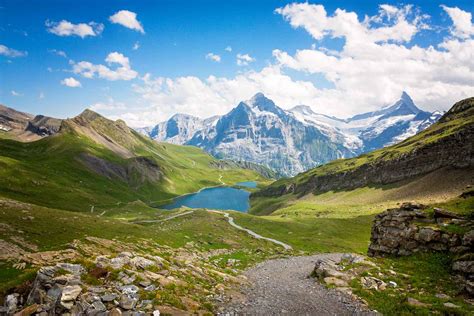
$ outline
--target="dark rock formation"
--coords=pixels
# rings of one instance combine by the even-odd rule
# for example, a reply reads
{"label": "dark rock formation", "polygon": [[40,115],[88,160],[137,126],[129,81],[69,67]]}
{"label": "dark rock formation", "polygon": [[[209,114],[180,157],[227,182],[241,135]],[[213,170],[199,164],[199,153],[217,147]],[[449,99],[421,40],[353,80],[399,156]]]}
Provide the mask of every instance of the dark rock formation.
{"label": "dark rock formation", "polygon": [[60,130],[62,120],[54,118],[41,115],[34,116],[36,117],[27,123],[26,131],[31,132],[40,136],[47,136],[55,134]]}

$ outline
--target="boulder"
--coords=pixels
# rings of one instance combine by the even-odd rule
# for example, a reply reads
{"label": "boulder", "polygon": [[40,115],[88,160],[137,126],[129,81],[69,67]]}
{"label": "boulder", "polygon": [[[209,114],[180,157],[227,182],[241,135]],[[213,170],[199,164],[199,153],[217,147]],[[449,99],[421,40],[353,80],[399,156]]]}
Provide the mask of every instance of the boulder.
{"label": "boulder", "polygon": [[138,300],[127,295],[123,294],[124,295],[121,295],[119,304],[121,308],[125,309],[126,310],[130,310],[134,308]]}
{"label": "boulder", "polygon": [[463,238],[462,239],[462,245],[466,247],[474,247],[474,229],[473,229],[464,234]]}
{"label": "boulder", "polygon": [[141,269],[144,270],[149,267],[155,265],[155,262],[151,260],[144,258],[145,257],[135,256],[137,257],[133,257],[130,261],[130,264],[137,269]]}
{"label": "boulder", "polygon": [[418,233],[417,240],[421,241],[426,243],[439,240],[441,235],[440,232],[431,228],[425,227],[421,228],[420,228]]}
{"label": "boulder", "polygon": [[71,309],[74,304],[74,302],[79,295],[81,293],[82,289],[79,285],[75,285],[71,286],[65,286],[62,290],[62,292],[60,300],[62,306],[67,309]]}
{"label": "boulder", "polygon": [[8,295],[7,296],[5,300],[5,306],[7,310],[7,313],[13,313],[17,310],[19,301],[18,303],[19,294],[15,293]]}
{"label": "boulder", "polygon": [[35,313],[36,313],[37,309],[38,309],[39,305],[35,304],[29,306],[14,314],[14,316],[29,316]]}
{"label": "boulder", "polygon": [[327,277],[323,279],[325,283],[329,285],[333,285],[337,287],[347,287],[349,286],[347,282],[338,278],[334,277]]}
{"label": "boulder", "polygon": [[120,316],[122,315],[122,311],[120,309],[116,308],[112,308],[109,312],[109,314],[107,315],[112,316]]}
{"label": "boulder", "polygon": [[409,297],[407,299],[407,303],[412,306],[419,307],[429,307],[430,305],[431,304],[423,303],[413,298]]}

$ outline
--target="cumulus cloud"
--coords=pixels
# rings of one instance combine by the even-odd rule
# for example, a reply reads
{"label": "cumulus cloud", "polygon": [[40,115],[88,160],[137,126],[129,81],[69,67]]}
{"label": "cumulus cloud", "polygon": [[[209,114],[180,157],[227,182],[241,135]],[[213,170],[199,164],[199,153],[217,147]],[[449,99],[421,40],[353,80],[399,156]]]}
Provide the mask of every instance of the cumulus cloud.
{"label": "cumulus cloud", "polygon": [[126,108],[124,103],[115,101],[113,98],[109,97],[106,102],[97,102],[89,106],[89,110],[90,109],[97,112],[106,111],[123,110]]}
{"label": "cumulus cloud", "polygon": [[107,55],[105,60],[107,64],[111,67],[116,65],[115,69],[112,69],[107,66],[100,64],[94,64],[90,62],[84,61],[74,63],[72,71],[77,74],[79,74],[86,78],[92,79],[93,78],[100,78],[112,81],[121,80],[131,80],[137,77],[138,74],[135,70],[131,69],[130,63],[128,58],[122,54],[117,52],[113,52]]}
{"label": "cumulus cloud", "polygon": [[276,9],[275,12],[283,16],[290,24],[293,28],[303,28],[316,39],[320,40],[327,36],[334,38],[344,37],[349,45],[359,45],[365,43],[372,43],[393,41],[394,42],[409,42],[419,30],[426,27],[425,21],[429,16],[417,14],[413,12],[413,8],[410,4],[400,8],[389,5],[383,5],[379,7],[379,16],[367,17],[361,22],[355,12],[348,12],[342,9],[337,9],[333,15],[329,16],[326,11],[324,5],[315,5],[307,3],[293,3],[281,8]]}
{"label": "cumulus cloud", "polygon": [[117,24],[119,24],[125,27],[139,32],[143,34],[145,33],[145,32],[142,25],[137,19],[137,13],[126,10],[120,10],[113,15],[109,17],[110,22]]}
{"label": "cumulus cloud", "polygon": [[448,7],[444,5],[440,5],[447,14],[448,14],[451,19],[453,23],[453,27],[451,28],[451,32],[453,36],[465,39],[469,38],[474,35],[474,26],[472,22],[472,13],[468,12],[462,10],[457,7]]}
{"label": "cumulus cloud", "polygon": [[104,24],[92,22],[86,23],[82,23],[74,24],[66,20],[63,20],[59,22],[55,22],[47,20],[45,23],[47,28],[47,31],[53,34],[60,36],[74,36],[72,35],[78,36],[82,38],[89,36],[96,36],[101,34],[104,28]]}
{"label": "cumulus cloud", "polygon": [[137,40],[137,43],[136,41],[132,48],[134,50],[138,50],[140,48],[140,44]]}
{"label": "cumulus cloud", "polygon": [[11,90],[11,95],[17,97],[22,96],[24,95],[14,90]]}
{"label": "cumulus cloud", "polygon": [[346,115],[367,110],[371,110],[394,101],[403,90],[408,90],[419,104],[425,105],[427,109],[442,108],[446,109],[455,101],[473,94],[474,70],[474,62],[472,55],[474,44],[472,40],[447,40],[434,47],[423,48],[416,45],[404,45],[403,43],[410,43],[414,35],[429,27],[425,24],[426,16],[417,12],[410,5],[399,8],[388,6],[382,6],[377,16],[359,19],[356,13],[338,9],[332,15],[328,15],[323,6],[305,3],[288,5],[276,10],[294,27],[302,27],[315,39],[320,40],[327,37],[339,37],[345,40],[342,50],[336,55],[317,47],[299,50],[293,55],[281,50],[274,50],[273,55],[281,67],[299,71],[307,74],[323,76],[335,88],[323,90],[312,103],[328,106],[335,115]]}
{"label": "cumulus cloud", "polygon": [[236,58],[236,62],[238,66],[246,66],[250,63],[255,61],[255,58],[252,57],[248,54],[237,54]]}
{"label": "cumulus cloud", "polygon": [[221,56],[213,53],[209,53],[207,54],[206,54],[205,58],[209,60],[211,60],[215,62],[218,62],[218,64],[221,60]]}
{"label": "cumulus cloud", "polygon": [[225,49],[225,51],[230,52],[232,52],[232,47],[231,46],[227,46]]}
{"label": "cumulus cloud", "polygon": [[72,77],[62,79],[60,83],[65,86],[73,88],[82,87],[81,83],[79,81]]}
{"label": "cumulus cloud", "polygon": [[[226,113],[241,101],[249,98],[257,92],[262,92],[282,107],[287,109],[299,104],[309,105],[317,112],[343,118],[359,113],[379,109],[396,101],[404,90],[408,92],[419,106],[427,110],[446,110],[456,101],[474,95],[474,42],[472,38],[451,37],[434,42],[432,46],[420,47],[413,43],[414,36],[420,32],[431,32],[429,28],[440,29],[436,26],[428,25],[428,17],[411,6],[396,7],[388,5],[380,6],[376,16],[358,17],[356,13],[338,9],[331,14],[326,12],[325,7],[303,3],[286,6],[277,10],[293,27],[304,28],[315,41],[315,46],[290,53],[278,48],[273,51],[273,60],[261,70],[246,70],[230,78],[210,76],[204,79],[192,76],[173,78],[157,77],[147,74],[131,85],[138,97],[136,106],[114,113],[115,117],[124,119],[132,126],[153,125],[180,111],[202,117]],[[335,51],[321,46],[321,40],[329,41],[334,37],[342,38],[342,48]],[[246,58],[241,58],[245,62],[251,62]],[[298,80],[291,76],[298,74]]]}
{"label": "cumulus cloud", "polygon": [[0,55],[13,58],[18,57],[22,57],[27,56],[27,52],[25,51],[21,51],[10,48],[4,45],[0,44]]}

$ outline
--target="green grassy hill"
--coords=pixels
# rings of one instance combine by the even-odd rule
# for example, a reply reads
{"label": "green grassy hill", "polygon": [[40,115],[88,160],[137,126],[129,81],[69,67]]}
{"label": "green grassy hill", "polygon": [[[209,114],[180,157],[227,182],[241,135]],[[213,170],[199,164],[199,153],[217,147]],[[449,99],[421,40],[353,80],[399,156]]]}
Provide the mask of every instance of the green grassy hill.
{"label": "green grassy hill", "polygon": [[87,109],[79,116],[63,121],[59,133],[30,143],[24,143],[9,139],[0,139],[0,196],[45,206],[67,210],[88,211],[93,204],[96,208],[108,208],[133,201],[140,200],[149,205],[158,205],[175,196],[196,191],[204,187],[219,185],[223,182],[230,184],[240,181],[249,180],[266,181],[254,171],[232,167],[221,168],[218,161],[200,149],[193,147],[156,143],[127,127],[123,121],[111,121]]}

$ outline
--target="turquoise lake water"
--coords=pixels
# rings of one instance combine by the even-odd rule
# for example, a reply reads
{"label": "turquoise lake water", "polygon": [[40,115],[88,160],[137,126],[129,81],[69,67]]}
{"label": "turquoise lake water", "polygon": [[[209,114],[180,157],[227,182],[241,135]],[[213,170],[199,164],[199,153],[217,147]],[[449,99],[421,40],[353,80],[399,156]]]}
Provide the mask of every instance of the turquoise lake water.
{"label": "turquoise lake water", "polygon": [[[233,210],[243,212],[247,212],[249,208],[249,198],[250,192],[240,189],[229,187],[215,187],[213,188],[207,188],[195,193],[181,196],[174,199],[172,203],[159,207],[165,209],[174,209],[183,206],[191,208],[203,208],[219,210]],[[248,187],[256,187],[256,183],[252,181],[238,183],[238,185]]]}
{"label": "turquoise lake water", "polygon": [[254,181],[246,181],[244,182],[240,182],[236,183],[236,185],[250,188],[255,188],[257,187],[257,183]]}

